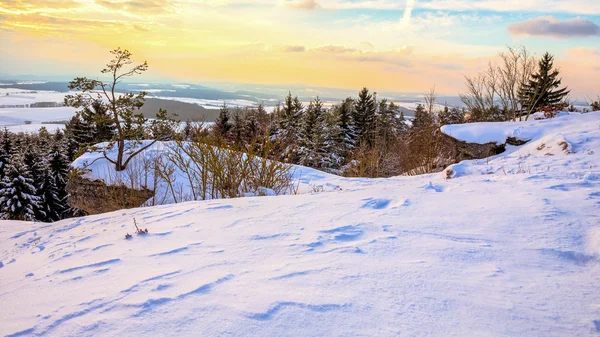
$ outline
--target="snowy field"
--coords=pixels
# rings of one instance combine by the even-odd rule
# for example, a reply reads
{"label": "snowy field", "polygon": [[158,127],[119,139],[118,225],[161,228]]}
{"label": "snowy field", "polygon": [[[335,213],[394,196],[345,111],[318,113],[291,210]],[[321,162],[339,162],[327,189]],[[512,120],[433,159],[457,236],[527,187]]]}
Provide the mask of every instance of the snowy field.
{"label": "snowy field", "polygon": [[20,133],[37,134],[41,127],[45,127],[49,133],[54,134],[58,130],[65,130],[65,124],[35,124],[31,124],[13,125],[3,126],[2,128],[6,127],[10,132],[15,133]]}
{"label": "snowy field", "polygon": [[[3,221],[0,225],[0,335],[25,336],[597,336],[600,332],[600,113],[566,115],[550,121],[538,121],[525,124],[532,141],[493,158],[460,163],[448,169],[462,174],[440,174],[382,179],[342,179],[322,174],[319,178],[322,183],[331,178],[341,191],[295,195],[204,201],[127,210],[47,224]],[[125,240],[123,235],[134,232],[133,219],[150,234]],[[454,133],[474,134],[478,124],[454,127]],[[503,135],[518,129],[506,123]]]}
{"label": "snowy field", "polygon": [[54,121],[60,121],[69,120],[75,113],[76,109],[69,107],[59,107],[55,108],[6,108],[0,109],[0,125],[20,125],[25,124],[25,121],[31,121],[34,123],[38,123]]}
{"label": "snowy field", "polygon": [[[64,125],[56,124],[41,124],[45,122],[63,121],[68,120],[75,114],[76,109],[69,107],[39,108],[10,108],[0,108],[0,128],[6,127],[12,132],[37,133],[40,127],[45,126],[49,132],[53,133],[58,129],[64,129]],[[65,93],[50,91],[30,91],[19,89],[10,89],[0,89],[0,106],[28,105],[40,102],[54,102],[59,103],[64,100]],[[25,124],[27,120],[30,124]]]}
{"label": "snowy field", "polygon": [[5,105],[25,105],[34,103],[39,102],[55,102],[60,103],[64,101],[64,96],[67,94],[65,93],[53,91],[34,91],[28,90],[7,88],[7,89],[0,88],[0,106]]}

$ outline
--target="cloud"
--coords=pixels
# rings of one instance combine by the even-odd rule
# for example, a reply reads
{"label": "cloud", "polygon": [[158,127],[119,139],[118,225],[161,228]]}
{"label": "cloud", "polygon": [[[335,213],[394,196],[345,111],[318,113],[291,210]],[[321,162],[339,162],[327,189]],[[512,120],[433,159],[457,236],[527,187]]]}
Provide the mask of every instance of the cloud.
{"label": "cloud", "polygon": [[316,0],[284,0],[283,5],[288,8],[295,9],[308,10],[312,10],[317,9],[321,7],[317,2]]}
{"label": "cloud", "polygon": [[408,26],[410,23],[412,12],[414,5],[415,0],[407,0],[406,3],[406,7],[403,15],[402,22],[403,24]]}
{"label": "cloud", "polygon": [[508,28],[509,34],[516,36],[522,35],[535,36],[545,36],[559,38],[577,37],[598,36],[600,35],[600,27],[591,21],[577,17],[561,21],[553,17],[539,17],[525,21],[511,24]]}
{"label": "cloud", "polygon": [[312,49],[315,51],[327,53],[339,54],[356,52],[358,50],[354,48],[349,48],[342,46],[338,46],[331,45],[327,46],[324,46]]}
{"label": "cloud", "polygon": [[297,53],[306,51],[306,49],[304,46],[298,45],[294,45],[292,46],[287,46],[283,48],[284,52]]}
{"label": "cloud", "polygon": [[173,0],[95,0],[95,3],[109,10],[113,10],[117,9],[132,14],[154,14],[162,13],[160,14],[172,13],[175,9],[175,4]]}

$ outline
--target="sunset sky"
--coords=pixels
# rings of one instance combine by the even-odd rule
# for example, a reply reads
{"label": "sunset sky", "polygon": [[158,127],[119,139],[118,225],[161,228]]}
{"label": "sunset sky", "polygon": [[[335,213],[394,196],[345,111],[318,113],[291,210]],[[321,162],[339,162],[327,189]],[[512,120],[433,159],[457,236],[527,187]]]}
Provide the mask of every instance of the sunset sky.
{"label": "sunset sky", "polygon": [[471,74],[485,67],[487,62],[509,45],[525,45],[538,55],[548,51],[556,55],[556,63],[563,71],[563,81],[573,89],[573,99],[583,99],[600,94],[600,0],[300,0],[296,1],[254,0],[0,0],[0,75],[40,74],[46,76],[74,75],[96,76],[110,57],[109,50],[119,47],[130,49],[136,60],[149,62],[150,70],[142,79],[183,81],[202,84],[213,81],[354,88],[365,86],[388,91],[421,92],[434,85],[441,93],[456,94],[463,89],[463,74]]}

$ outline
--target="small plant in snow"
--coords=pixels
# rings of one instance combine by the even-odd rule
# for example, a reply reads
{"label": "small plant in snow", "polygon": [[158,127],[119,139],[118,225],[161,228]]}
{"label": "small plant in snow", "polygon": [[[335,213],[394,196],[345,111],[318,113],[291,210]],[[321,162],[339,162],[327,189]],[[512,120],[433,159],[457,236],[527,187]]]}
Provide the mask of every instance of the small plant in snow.
{"label": "small plant in snow", "polygon": [[145,229],[141,229],[137,226],[137,222],[135,218],[134,219],[134,224],[136,228],[136,233],[139,234],[148,234],[148,230],[147,228]]}

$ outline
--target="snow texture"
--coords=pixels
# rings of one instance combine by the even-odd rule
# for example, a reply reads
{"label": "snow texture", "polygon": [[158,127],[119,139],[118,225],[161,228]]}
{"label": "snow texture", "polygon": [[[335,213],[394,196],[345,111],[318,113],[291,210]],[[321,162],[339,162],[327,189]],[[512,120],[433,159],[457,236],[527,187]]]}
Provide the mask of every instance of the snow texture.
{"label": "snow texture", "polygon": [[[540,120],[536,120],[533,114],[528,121],[514,122],[493,122],[466,124],[446,125],[441,128],[443,133],[456,139],[470,143],[476,143],[480,144],[491,143],[504,144],[507,139],[511,137],[523,141],[527,141],[540,135],[540,132],[551,132],[561,127],[562,119],[558,118]],[[560,118],[569,114],[566,112],[562,112]],[[581,113],[575,113],[577,116]]]}
{"label": "snow texture", "polygon": [[[342,190],[312,194],[202,201],[127,210],[47,224],[3,221],[0,229],[0,336],[472,336],[597,336],[600,331],[600,217],[600,113],[559,117],[555,120],[523,123],[532,141],[488,160],[462,162],[463,174],[447,180],[448,172],[420,176],[383,179],[342,179],[320,174],[321,184],[331,180]],[[125,240],[125,232],[134,232],[133,219],[150,233]],[[569,142],[568,152],[556,143],[559,139]]]}

